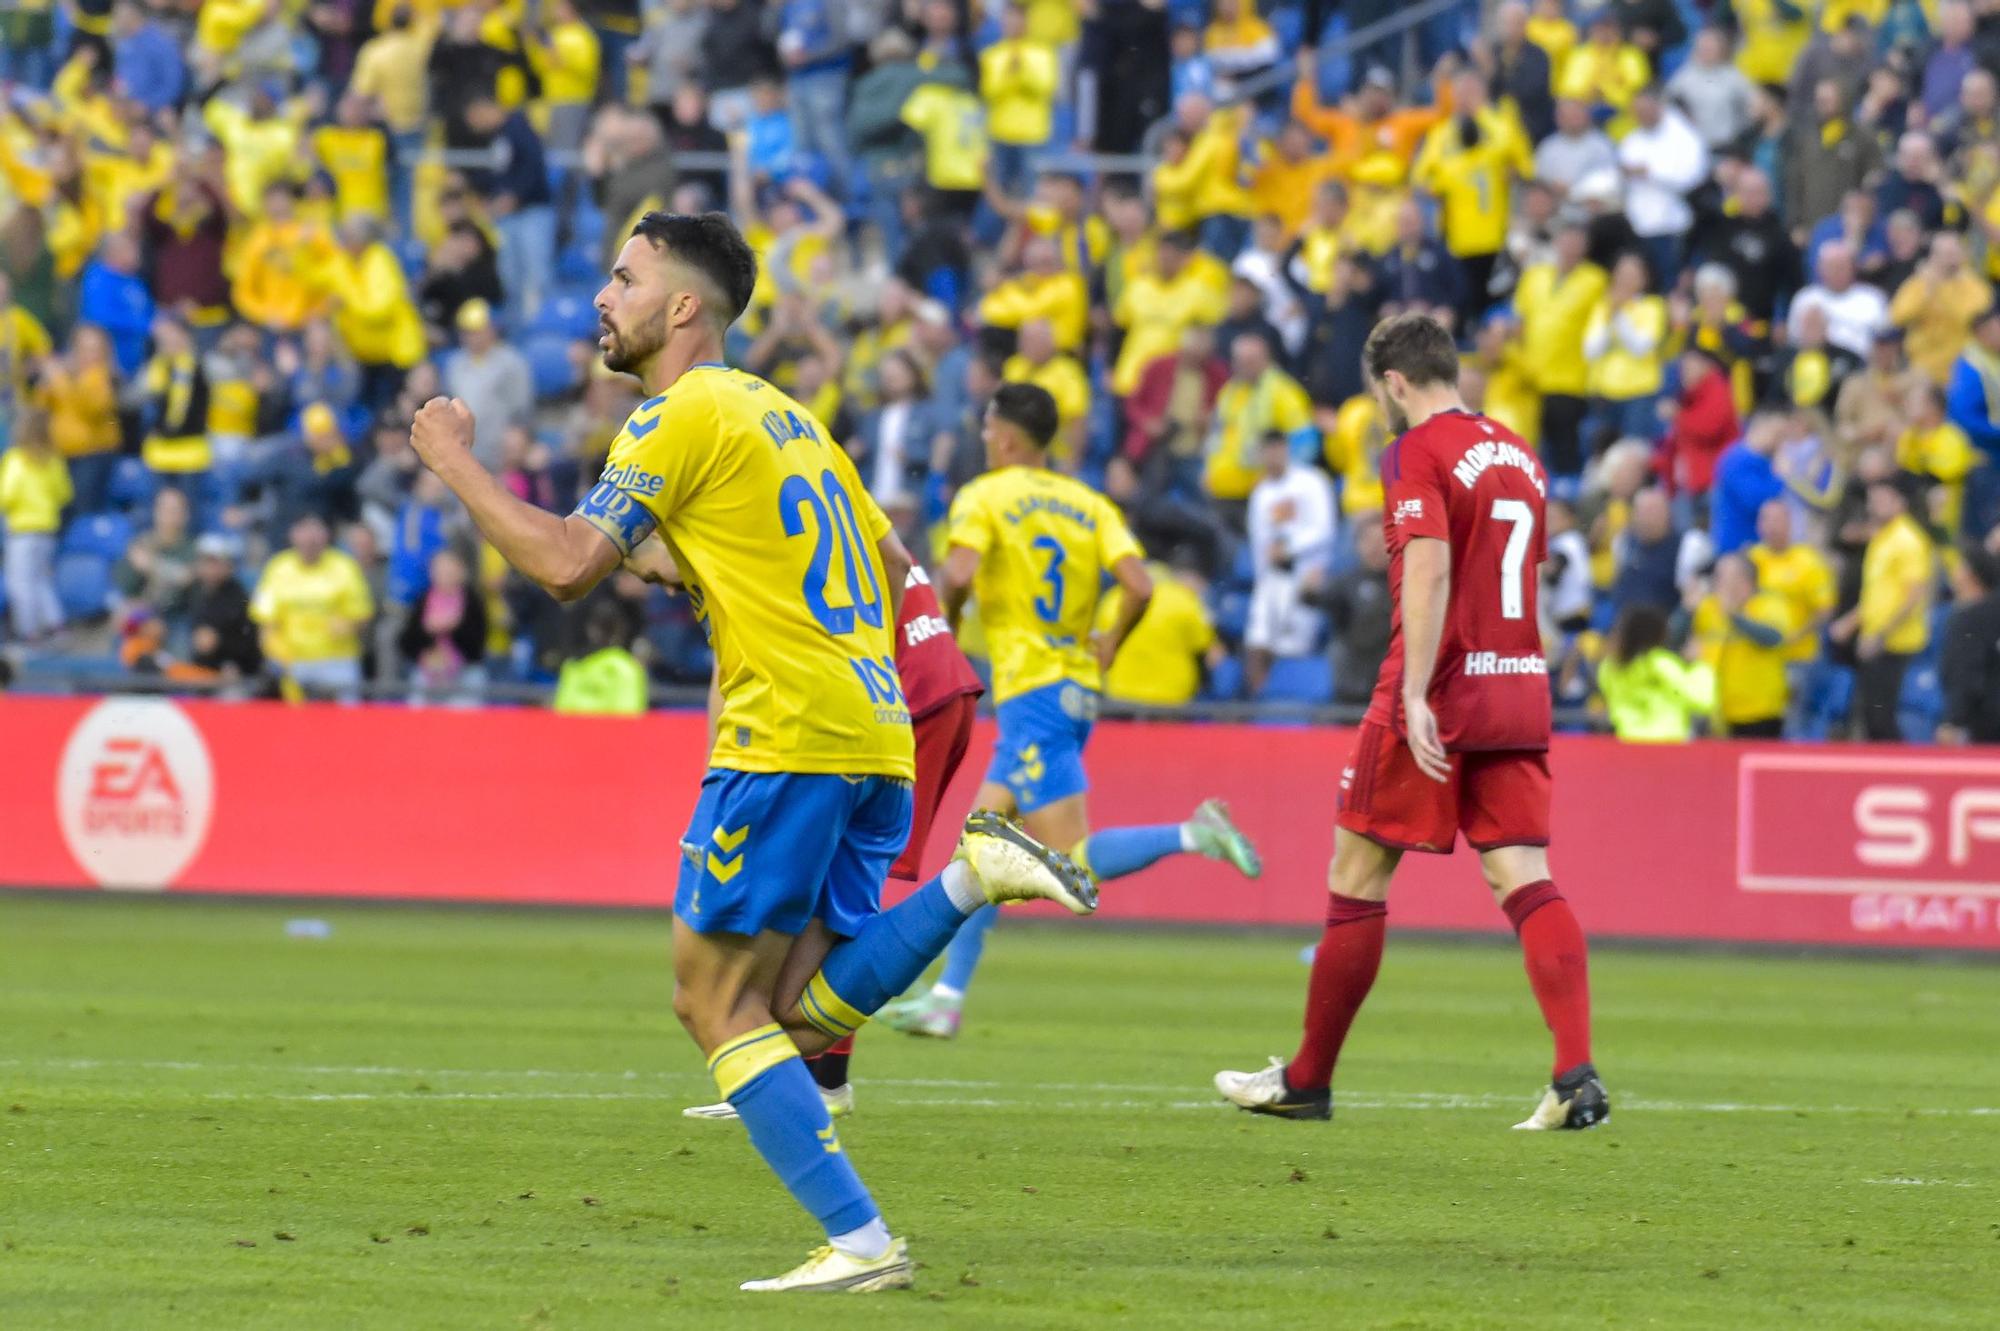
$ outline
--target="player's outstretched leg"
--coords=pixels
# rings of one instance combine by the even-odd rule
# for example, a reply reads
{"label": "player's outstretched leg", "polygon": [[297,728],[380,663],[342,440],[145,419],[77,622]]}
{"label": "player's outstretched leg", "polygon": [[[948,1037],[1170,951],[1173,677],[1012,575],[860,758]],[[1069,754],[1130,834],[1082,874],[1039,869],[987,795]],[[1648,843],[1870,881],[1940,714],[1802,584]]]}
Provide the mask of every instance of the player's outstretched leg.
{"label": "player's outstretched leg", "polygon": [[[1590,1128],[1610,1116],[1608,1096],[1591,1061],[1587,942],[1569,906],[1552,881],[1543,876],[1507,892],[1501,903],[1520,940],[1529,981],[1554,1041],[1554,1070],[1551,1082],[1532,1114],[1514,1127],[1523,1130],[1577,1130]],[[1546,873],[1545,860],[1538,867]]]}
{"label": "player's outstretched leg", "polygon": [[929,992],[886,1006],[877,1017],[885,1026],[914,1035],[946,1039],[953,1038],[959,1031],[963,1000],[983,954],[986,938],[998,917],[998,907],[985,907],[966,920],[947,948],[941,974]]}
{"label": "player's outstretched leg", "polygon": [[1203,802],[1186,821],[1174,824],[1101,829],[1087,836],[1075,854],[1100,882],[1113,880],[1137,872],[1175,854],[1192,853],[1233,866],[1248,879],[1261,876],[1261,861],[1253,844],[1234,824],[1223,801],[1212,799]]}
{"label": "player's outstretched leg", "polygon": [[1385,937],[1387,888],[1401,853],[1339,828],[1324,927],[1313,961],[1301,1043],[1290,1064],[1275,1058],[1267,1068],[1255,1072],[1225,1071],[1215,1074],[1214,1085],[1226,1099],[1251,1112],[1296,1119],[1328,1119],[1331,1114],[1330,1080],[1347,1034],[1378,973]]}
{"label": "player's outstretched leg", "polygon": [[954,859],[941,874],[897,906],[874,917],[854,936],[835,945],[807,986],[795,1011],[799,1033],[817,1032],[831,1042],[852,1035],[869,1016],[907,988],[946,947],[968,917],[988,905],[1037,899],[1055,900],[1077,915],[1095,911],[1097,890],[1089,875],[1066,856],[1041,844],[1003,814],[981,811],[968,818]]}

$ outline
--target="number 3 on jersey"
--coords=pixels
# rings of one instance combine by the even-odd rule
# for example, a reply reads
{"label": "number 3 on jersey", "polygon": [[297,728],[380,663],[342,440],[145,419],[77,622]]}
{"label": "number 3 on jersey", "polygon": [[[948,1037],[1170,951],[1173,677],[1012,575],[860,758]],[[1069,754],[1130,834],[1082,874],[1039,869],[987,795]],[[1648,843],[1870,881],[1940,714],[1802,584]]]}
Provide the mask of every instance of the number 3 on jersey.
{"label": "number 3 on jersey", "polygon": [[1057,623],[1061,620],[1064,591],[1062,568],[1067,554],[1057,538],[1043,535],[1034,538],[1030,545],[1047,558],[1040,578],[1048,588],[1047,593],[1036,598],[1034,604],[1035,611],[1045,622]]}
{"label": "number 3 on jersey", "polygon": [[[866,542],[860,530],[853,503],[833,470],[823,471],[818,491],[806,475],[787,476],[778,494],[781,519],[788,538],[806,534],[806,513],[812,516],[814,546],[802,586],[803,597],[816,620],[832,636],[852,634],[857,620],[877,629],[884,625],[883,594],[872,565],[866,558]],[[838,607],[828,602],[826,590],[831,571],[832,548],[836,533],[840,543],[849,603]]]}
{"label": "number 3 on jersey", "polygon": [[1501,568],[1501,611],[1503,619],[1522,619],[1524,612],[1523,576],[1535,520],[1533,511],[1528,503],[1517,499],[1495,499],[1491,514],[1494,520],[1509,523],[1512,528],[1502,553]]}

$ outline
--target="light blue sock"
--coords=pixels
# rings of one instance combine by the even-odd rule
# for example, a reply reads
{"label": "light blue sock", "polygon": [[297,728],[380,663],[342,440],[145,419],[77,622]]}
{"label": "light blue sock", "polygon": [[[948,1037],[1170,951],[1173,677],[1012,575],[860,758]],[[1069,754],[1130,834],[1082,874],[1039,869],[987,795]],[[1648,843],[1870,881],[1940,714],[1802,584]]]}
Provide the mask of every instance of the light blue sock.
{"label": "light blue sock", "polygon": [[1084,843],[1081,861],[1100,882],[1116,879],[1139,871],[1166,857],[1183,852],[1182,825],[1174,824],[1105,829],[1091,834]]}
{"label": "light blue sock", "polygon": [[725,1043],[711,1056],[709,1067],[723,1096],[736,1108],[754,1146],[793,1197],[820,1222],[829,1236],[847,1234],[880,1218],[880,1212],[843,1151],[818,1088],[784,1028],[772,1023]]}
{"label": "light blue sock", "polygon": [[[953,898],[940,874],[899,905],[872,918],[857,935],[832,947],[820,971],[808,984],[799,1004],[804,1020],[835,1040],[854,1033],[878,1008],[905,991],[946,947],[968,917]],[[962,865],[951,865],[944,873],[966,873]]]}
{"label": "light blue sock", "polygon": [[946,951],[944,968],[937,982],[939,986],[955,990],[961,995],[968,989],[983,953],[987,934],[997,920],[999,908],[988,905],[967,919],[951,941]]}

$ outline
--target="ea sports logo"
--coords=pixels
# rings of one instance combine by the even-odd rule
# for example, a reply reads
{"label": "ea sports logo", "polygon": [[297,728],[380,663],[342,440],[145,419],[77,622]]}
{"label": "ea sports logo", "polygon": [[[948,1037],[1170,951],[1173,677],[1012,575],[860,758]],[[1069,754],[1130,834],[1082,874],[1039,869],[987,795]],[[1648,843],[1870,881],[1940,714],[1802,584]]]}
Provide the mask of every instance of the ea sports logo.
{"label": "ea sports logo", "polygon": [[205,841],[213,809],[213,771],[207,747],[197,728],[177,706],[163,700],[110,699],[98,705],[78,724],[63,752],[55,787],[59,822],[71,853],[89,877],[104,887],[159,890],[168,887],[192,860]]}

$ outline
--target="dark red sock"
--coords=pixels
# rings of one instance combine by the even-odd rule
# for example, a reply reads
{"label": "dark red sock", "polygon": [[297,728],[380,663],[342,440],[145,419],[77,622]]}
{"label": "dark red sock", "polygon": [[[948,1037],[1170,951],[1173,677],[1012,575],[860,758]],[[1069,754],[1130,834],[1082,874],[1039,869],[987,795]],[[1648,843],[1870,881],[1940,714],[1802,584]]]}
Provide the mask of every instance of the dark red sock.
{"label": "dark red sock", "polygon": [[1292,1090],[1320,1090],[1327,1087],[1347,1033],[1379,970],[1386,927],[1386,904],[1333,894],[1330,898],[1324,930],[1312,965],[1302,1043],[1284,1075]]}
{"label": "dark red sock", "polygon": [[855,1036],[851,1034],[836,1042],[814,1058],[807,1060],[816,1083],[824,1089],[835,1090],[848,1082],[849,1058],[853,1049]]}
{"label": "dark red sock", "polygon": [[1571,909],[1552,881],[1544,880],[1523,886],[1504,900],[1503,907],[1520,940],[1529,981],[1554,1039],[1554,1074],[1558,1076],[1590,1060],[1590,1007],[1586,941]]}

